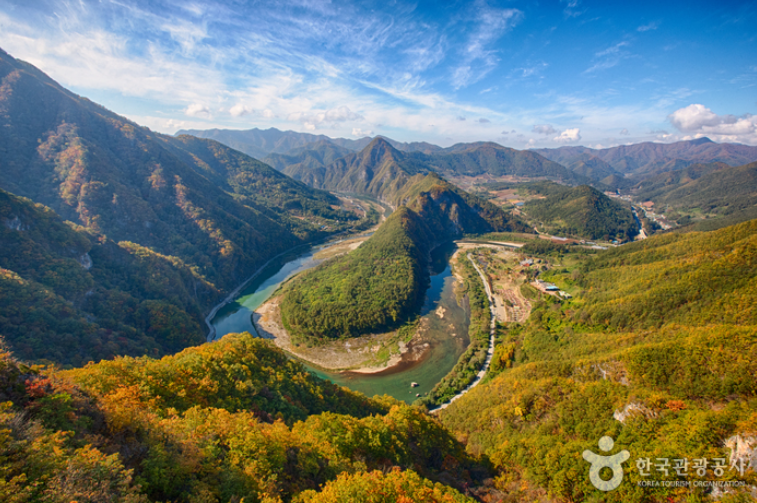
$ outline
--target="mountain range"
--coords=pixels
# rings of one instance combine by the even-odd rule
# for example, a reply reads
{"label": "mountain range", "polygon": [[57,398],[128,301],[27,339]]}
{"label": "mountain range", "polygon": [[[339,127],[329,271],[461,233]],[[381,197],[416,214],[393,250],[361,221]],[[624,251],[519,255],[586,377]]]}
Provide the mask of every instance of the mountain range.
{"label": "mountain range", "polygon": [[[255,502],[274,503],[585,501],[750,501],[754,499],[757,374],[757,219],[709,232],[672,232],[604,251],[548,244],[514,251],[470,250],[456,296],[473,311],[490,313],[486,290],[502,289],[502,279],[520,289],[531,315],[520,323],[483,322],[477,329],[494,352],[477,351],[473,376],[488,358],[492,363],[481,382],[435,415],[385,396],[368,397],[328,382],[268,342],[243,332],[204,344],[203,315],[226,293],[278,253],[372,223],[342,209],[336,196],[303,183],[210,138],[159,135],[68,91],[30,65],[0,52],[0,487],[0,502]],[[631,159],[641,164],[643,148],[616,165],[583,152],[571,170],[535,152],[519,152],[489,142],[404,151],[385,138],[374,138],[352,153],[321,138],[282,155],[298,159],[301,177],[326,188],[369,194],[399,207],[360,247],[292,280],[286,288],[297,288],[289,319],[307,334],[342,337],[400,321],[418,299],[429,247],[467,233],[529,230],[507,212],[441,178],[508,177],[554,179],[577,185],[587,175],[629,179]],[[705,161],[656,157],[640,167],[635,189],[666,204],[734,206],[744,214],[754,208],[755,163],[739,145]],[[541,181],[545,217],[581,216],[586,206],[628,220],[604,195],[587,186],[569,188]],[[590,481],[590,467],[581,453],[606,447],[605,436],[634,457],[623,468],[623,486],[602,492]],[[654,485],[639,460],[663,461],[685,459],[687,476],[669,482],[702,482],[701,486]],[[517,281],[520,276],[545,280],[571,295],[550,296]],[[675,147],[682,151],[714,148],[700,141]],[[706,471],[698,474],[688,460],[704,460]],[[534,267],[523,265],[522,255],[534,256]],[[728,482],[715,494],[712,481]]]}
{"label": "mountain range", "polygon": [[[203,340],[203,313],[273,256],[329,234],[321,228],[328,226],[331,232],[348,229],[357,222],[357,215],[339,209],[339,200],[332,195],[297,182],[257,160],[214,141],[187,136],[175,137],[157,134],[67,90],[34,67],[0,51],[0,187],[3,191],[2,213],[4,302],[21,310],[13,316],[0,316],[0,332],[20,355],[30,359],[42,358],[67,364],[124,354],[166,353]],[[16,289],[25,289],[29,310],[12,301]]]}
{"label": "mountain range", "polygon": [[681,169],[691,164],[721,162],[733,167],[757,161],[757,147],[738,144],[716,143],[705,137],[695,140],[681,141],[669,144],[648,142],[602,149],[595,149],[579,146],[574,147],[566,146],[554,149],[533,149],[538,153],[549,159],[567,166],[577,162],[597,159],[607,164],[601,164],[629,177],[638,179],[659,173]]}

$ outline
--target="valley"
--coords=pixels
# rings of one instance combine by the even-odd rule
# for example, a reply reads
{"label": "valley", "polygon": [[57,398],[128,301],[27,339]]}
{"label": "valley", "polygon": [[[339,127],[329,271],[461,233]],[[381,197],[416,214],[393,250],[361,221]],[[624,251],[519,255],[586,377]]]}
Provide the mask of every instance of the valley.
{"label": "valley", "polygon": [[[66,89],[36,67],[0,50],[0,500],[12,503],[204,503],[613,502],[743,502],[755,499],[757,488],[757,147],[696,138],[668,143],[639,143],[598,149],[578,146],[579,130],[529,126],[561,147],[517,150],[488,140],[439,146],[423,141],[398,141],[355,128],[350,139],[270,128],[182,130],[175,135],[157,133]],[[590,475],[586,454],[607,445],[606,436],[633,459],[619,469],[623,485],[605,492]],[[283,116],[313,133],[367,119],[343,106],[317,116]],[[209,123],[216,113],[257,119],[273,114],[236,107],[206,109],[199,101],[186,109],[187,127]],[[689,471],[653,469],[640,460],[704,460],[704,466]],[[466,124],[485,129],[492,120],[482,117]],[[752,117],[725,116],[729,127]]]}

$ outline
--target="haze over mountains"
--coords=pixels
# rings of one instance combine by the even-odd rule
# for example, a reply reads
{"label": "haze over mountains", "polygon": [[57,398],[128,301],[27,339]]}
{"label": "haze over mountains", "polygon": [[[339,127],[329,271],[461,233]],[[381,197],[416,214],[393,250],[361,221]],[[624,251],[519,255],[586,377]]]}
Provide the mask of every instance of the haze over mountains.
{"label": "haze over mountains", "polygon": [[[590,183],[602,189],[614,189],[629,190],[642,180],[660,173],[679,170],[696,163],[722,162],[730,166],[737,166],[757,161],[757,147],[737,144],[717,143],[705,138],[668,144],[658,143],[645,143],[601,149],[568,146],[551,149],[515,150],[489,142],[458,144],[445,148],[425,143],[404,143],[378,136],[400,153],[393,154],[397,162],[414,165],[408,172],[435,171],[445,176],[511,176],[537,179],[542,178],[573,185]],[[248,153],[255,152],[264,162],[293,177],[314,186],[335,190],[336,183],[327,179],[345,174],[344,165],[335,165],[341,157],[351,157],[345,163],[354,166],[357,152],[369,147],[373,140],[366,138],[354,140],[287,131],[283,132],[273,128],[266,130],[235,131],[231,130],[181,131],[176,134],[193,134],[202,137],[211,137]],[[374,153],[366,157],[377,159]],[[335,175],[326,175],[331,170]]]}

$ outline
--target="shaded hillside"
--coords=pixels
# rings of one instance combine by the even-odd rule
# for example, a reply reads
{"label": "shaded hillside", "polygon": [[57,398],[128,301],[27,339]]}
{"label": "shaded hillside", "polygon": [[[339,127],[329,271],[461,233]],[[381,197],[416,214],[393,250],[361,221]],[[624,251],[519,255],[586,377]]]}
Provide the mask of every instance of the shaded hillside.
{"label": "shaded hillside", "polygon": [[510,220],[502,210],[451,185],[435,174],[430,174],[421,180],[407,186],[402,198],[408,200],[407,206],[400,206],[365,243],[349,254],[333,259],[298,277],[286,285],[281,303],[282,322],[296,342],[357,336],[391,330],[405,323],[416,313],[423,301],[428,281],[428,253],[435,245],[467,234],[505,231],[516,232],[528,230],[525,225]]}
{"label": "shaded hillside", "polygon": [[348,218],[343,212],[334,212],[331,205],[338,202],[334,197],[294,181],[263,164],[215,142],[188,137],[174,138],[153,133],[63,89],[39,71],[2,53],[0,57],[0,123],[0,149],[3,153],[3,169],[0,173],[0,187],[49,206],[64,218],[117,241],[132,241],[166,255],[176,256],[198,270],[222,290],[231,287],[276,253],[318,236],[324,218]]}
{"label": "shaded hillside", "polygon": [[724,163],[702,164],[693,165],[683,170],[662,174],[639,183],[633,190],[635,197],[644,200],[653,200],[657,206],[668,205],[673,208],[686,209],[698,208],[707,213],[713,212],[723,214],[744,210],[757,205],[757,162],[732,168]]}
{"label": "shaded hillside", "polygon": [[0,332],[15,355],[28,361],[43,359],[57,363],[78,365],[118,355],[168,354],[205,341],[202,306],[219,301],[220,291],[194,268],[189,267],[177,258],[165,256],[130,242],[116,243],[65,223],[51,209],[0,190]]}
{"label": "shaded hillside", "polygon": [[536,149],[535,151],[547,158],[566,166],[588,156],[599,159],[621,173],[639,178],[684,168],[690,164],[722,162],[731,166],[736,166],[757,161],[757,148],[745,145],[713,142],[706,137],[694,140],[677,142],[668,144],[647,142],[633,145],[627,145],[603,149],[592,149],[585,147],[562,147],[554,149]]}
{"label": "shaded hillside", "polygon": [[633,239],[639,230],[632,211],[593,188],[585,185],[571,188],[549,183],[526,184],[521,190],[527,190],[533,193],[546,195],[543,199],[530,200],[523,206],[523,210],[531,219],[539,222],[539,228],[543,231],[563,236],[571,236],[591,239],[616,240],[625,241]]}
{"label": "shaded hillside", "polygon": [[0,51],[0,172],[1,210],[3,293],[0,325],[13,350],[27,360],[45,359],[66,365],[111,357],[116,354],[165,354],[202,341],[203,315],[228,291],[276,254],[326,235],[331,232],[350,228],[359,218],[337,208],[338,198],[293,180],[262,163],[216,142],[187,136],[175,138],[154,133],[64,89],[35,68]]}
{"label": "shaded hillside", "polygon": [[261,160],[266,163],[296,180],[301,180],[303,173],[326,166],[347,155],[353,153],[352,150],[338,146],[331,142],[326,140],[321,140],[301,147],[293,149],[284,154],[271,153]]}
{"label": "shaded hillside", "polygon": [[[559,303],[548,297],[535,306],[527,325],[505,333],[505,363],[492,378],[441,412],[442,423],[469,441],[469,448],[487,453],[507,476],[497,482],[515,501],[533,501],[545,490],[556,500],[626,502],[660,501],[678,498],[681,494],[706,500],[706,492],[690,487],[683,492],[672,486],[640,489],[640,481],[671,480],[660,473],[640,474],[636,458],[743,459],[734,451],[736,435],[747,435],[755,429],[757,382],[757,348],[754,335],[757,331],[757,220],[707,233],[668,234],[603,252],[575,270],[542,275],[575,296],[571,301]],[[621,486],[603,494],[591,485],[581,453],[587,449],[597,453],[597,441],[606,434],[615,440],[615,453],[625,448],[630,454]],[[710,469],[705,473],[688,472],[688,480],[755,480],[753,471],[715,474]],[[730,495],[731,501],[749,501],[748,492],[740,499]]]}
{"label": "shaded hillside", "polygon": [[[331,497],[335,488],[359,501],[377,492],[415,494],[429,487],[458,501],[473,501],[457,491],[481,484],[491,474],[465,451],[464,447],[427,414],[389,399],[370,399],[319,379],[277,349],[247,334],[231,334],[222,340],[158,360],[123,358],[63,373],[32,369],[0,352],[0,401],[0,427],[4,433],[0,500],[10,502],[33,501],[123,502],[127,503],[221,501],[291,502],[306,491],[309,502]],[[386,481],[373,473],[386,473]],[[451,501],[427,498],[423,501]]]}
{"label": "shaded hillside", "polygon": [[617,171],[609,164],[593,156],[586,154],[582,154],[572,159],[566,166],[569,169],[578,175],[583,176],[594,181],[595,185],[612,190],[620,189],[624,190],[633,186],[634,181],[625,178],[623,174]]}
{"label": "shaded hillside", "polygon": [[398,204],[397,196],[414,175],[424,175],[429,172],[428,167],[413,156],[395,149],[385,138],[377,137],[367,146],[362,151],[348,155],[327,166],[307,171],[300,171],[301,181],[313,187],[334,191],[364,194],[372,196],[395,205]]}

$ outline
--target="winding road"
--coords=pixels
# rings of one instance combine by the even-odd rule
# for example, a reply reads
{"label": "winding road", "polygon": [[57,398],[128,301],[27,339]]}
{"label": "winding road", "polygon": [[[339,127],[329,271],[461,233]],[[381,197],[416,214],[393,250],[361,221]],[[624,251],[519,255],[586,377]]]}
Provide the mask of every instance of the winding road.
{"label": "winding road", "polygon": [[475,378],[471,383],[448,401],[435,409],[429,410],[430,413],[435,413],[446,408],[456,400],[478,385],[486,374],[490,365],[494,352],[496,328],[495,301],[487,280],[485,276],[479,267],[473,259],[469,252],[466,256],[478,273],[484,285],[489,304],[491,315],[489,347],[484,365]]}

